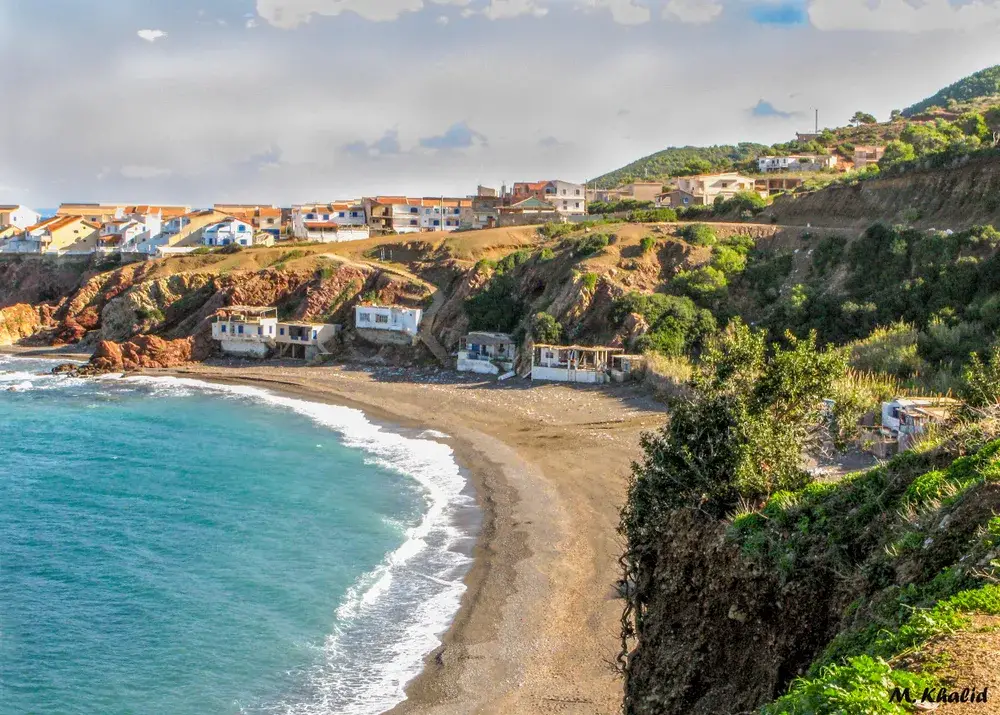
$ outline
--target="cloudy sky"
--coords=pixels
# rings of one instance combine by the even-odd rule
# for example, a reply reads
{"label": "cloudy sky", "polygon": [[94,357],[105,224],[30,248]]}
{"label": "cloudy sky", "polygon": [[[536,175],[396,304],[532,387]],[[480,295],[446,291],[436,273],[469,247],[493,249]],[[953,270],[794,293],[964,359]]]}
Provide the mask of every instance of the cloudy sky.
{"label": "cloudy sky", "polygon": [[884,117],[971,72],[1000,62],[1000,0],[31,0],[0,0],[0,202],[52,207],[62,201],[184,202],[202,206],[217,201],[296,203],[382,193],[467,195],[476,185],[548,178],[583,181],[670,145],[784,141],[813,125],[813,109],[819,108],[821,125],[841,125],[858,109]]}

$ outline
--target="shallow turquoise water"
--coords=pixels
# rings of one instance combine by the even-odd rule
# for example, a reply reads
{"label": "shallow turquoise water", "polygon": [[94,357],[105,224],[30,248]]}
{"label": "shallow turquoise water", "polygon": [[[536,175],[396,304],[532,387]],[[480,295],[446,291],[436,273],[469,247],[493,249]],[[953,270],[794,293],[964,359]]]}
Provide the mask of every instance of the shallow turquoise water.
{"label": "shallow turquoise water", "polygon": [[170,713],[174,715],[249,713],[378,713],[402,699],[402,691],[457,610],[476,516],[473,502],[448,446],[374,426],[357,411],[271,396],[250,388],[214,388],[190,381],[159,379],[87,381],[32,374],[51,364],[0,357],[0,715],[31,713]]}

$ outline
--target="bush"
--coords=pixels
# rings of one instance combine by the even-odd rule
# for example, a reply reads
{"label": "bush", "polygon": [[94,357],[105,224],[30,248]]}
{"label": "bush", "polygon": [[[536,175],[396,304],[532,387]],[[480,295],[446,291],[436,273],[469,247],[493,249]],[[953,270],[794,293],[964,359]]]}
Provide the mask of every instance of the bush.
{"label": "bush", "polygon": [[651,252],[655,248],[656,244],[656,239],[651,236],[646,236],[641,239],[640,244],[641,250],[643,254]]}
{"label": "bush", "polygon": [[596,254],[602,251],[609,245],[610,241],[609,236],[604,234],[593,234],[581,238],[576,241],[574,249],[574,255],[579,258],[588,257]]}
{"label": "bush", "polygon": [[599,278],[598,274],[592,272],[588,272],[581,277],[581,285],[587,292],[592,293],[596,290]]}
{"label": "bush", "polygon": [[708,246],[714,246],[717,242],[717,236],[714,230],[705,224],[691,224],[683,228],[679,233],[680,236],[693,245]]}
{"label": "bush", "polygon": [[232,254],[236,254],[243,251],[245,248],[237,243],[231,243],[218,249],[218,253],[228,255]]}
{"label": "bush", "polygon": [[688,271],[682,271],[675,276],[672,282],[671,286],[681,293],[687,295],[696,300],[709,301],[723,295],[728,285],[728,279],[722,271],[712,266],[705,266]]}
{"label": "bush", "polygon": [[629,213],[627,217],[629,222],[638,223],[668,223],[677,221],[677,213],[673,209],[667,208],[660,208],[658,209],[637,210]]}
{"label": "bush", "polygon": [[1000,348],[994,347],[989,356],[988,360],[984,363],[978,354],[973,354],[963,372],[960,393],[961,398],[970,406],[976,408],[986,408],[997,404],[1000,400]]}
{"label": "bush", "polygon": [[560,238],[580,229],[583,225],[576,225],[569,223],[557,223],[551,222],[543,225],[538,230],[541,235],[548,238]]}
{"label": "bush", "polygon": [[556,257],[552,249],[546,247],[541,250],[539,254],[539,262],[547,262],[552,260]]}
{"label": "bush", "polygon": [[707,336],[716,331],[715,319],[709,311],[698,308],[690,298],[659,294],[644,294],[633,292],[626,295],[616,301],[611,310],[610,317],[614,324],[620,326],[628,315],[635,313],[641,316],[649,326],[648,332],[637,340],[636,349],[641,352],[651,351],[670,356],[680,356],[699,344]]}
{"label": "bush", "polygon": [[723,214],[733,212],[737,212],[741,214],[745,212],[752,216],[760,213],[767,208],[768,201],[756,193],[747,191],[745,192],[739,192],[730,199],[724,200],[717,199],[716,203],[713,208],[716,214]]}
{"label": "bush", "polygon": [[207,246],[201,246],[196,248],[192,251],[192,255],[203,255],[208,254],[212,252],[211,248]]}
{"label": "bush", "polygon": [[536,343],[549,344],[558,344],[561,339],[562,333],[562,326],[553,316],[546,312],[540,312],[535,315],[532,320],[531,329],[532,338]]}
{"label": "bush", "polygon": [[713,256],[710,265],[725,275],[729,275],[742,273],[746,269],[747,260],[746,253],[734,248],[727,246],[716,246],[713,250]]}
{"label": "bush", "polygon": [[136,314],[139,319],[143,321],[150,320],[156,323],[164,322],[165,317],[164,313],[159,308],[155,307],[141,307],[136,310]]}

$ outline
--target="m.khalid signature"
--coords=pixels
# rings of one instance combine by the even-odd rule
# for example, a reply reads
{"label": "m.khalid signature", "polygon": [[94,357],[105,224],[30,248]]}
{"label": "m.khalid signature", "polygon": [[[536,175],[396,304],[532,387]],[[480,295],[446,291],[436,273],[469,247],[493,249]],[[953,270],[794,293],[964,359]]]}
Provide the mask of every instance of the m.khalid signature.
{"label": "m.khalid signature", "polygon": [[989,687],[983,687],[981,690],[975,687],[966,687],[961,689],[935,688],[925,688],[919,697],[914,697],[909,688],[903,688],[895,687],[889,697],[889,703],[900,703],[905,702],[909,704],[922,703],[987,703],[989,698]]}

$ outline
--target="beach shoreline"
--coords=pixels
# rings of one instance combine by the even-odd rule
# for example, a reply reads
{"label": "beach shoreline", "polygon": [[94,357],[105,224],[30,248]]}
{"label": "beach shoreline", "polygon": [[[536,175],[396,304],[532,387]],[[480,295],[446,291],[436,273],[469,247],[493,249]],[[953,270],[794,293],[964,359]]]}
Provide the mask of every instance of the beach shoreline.
{"label": "beach shoreline", "polygon": [[251,385],[290,397],[360,409],[376,421],[404,428],[431,429],[446,434],[459,465],[468,474],[483,515],[460,607],[438,648],[425,659],[423,671],[406,685],[406,700],[387,712],[391,715],[457,715],[467,713],[579,713],[611,715],[619,711],[621,684],[611,665],[617,652],[620,605],[613,588],[617,575],[616,511],[623,499],[630,459],[638,455],[638,435],[663,423],[663,408],[630,388],[607,389],[558,385],[527,387],[466,379],[444,373],[333,367],[311,368],[282,364],[218,363],[140,372],[145,375],[184,377],[225,384]]}

